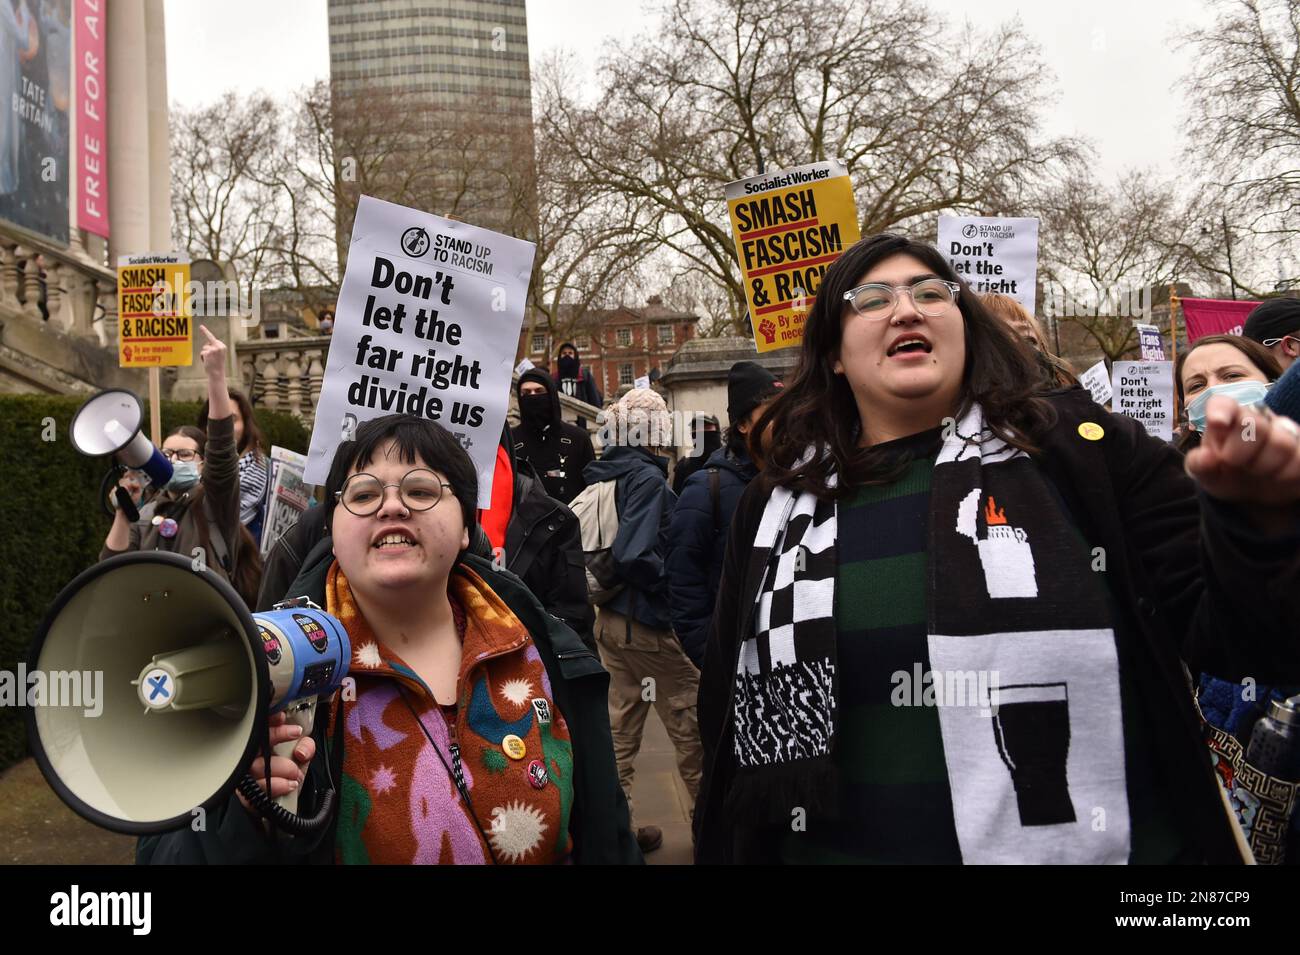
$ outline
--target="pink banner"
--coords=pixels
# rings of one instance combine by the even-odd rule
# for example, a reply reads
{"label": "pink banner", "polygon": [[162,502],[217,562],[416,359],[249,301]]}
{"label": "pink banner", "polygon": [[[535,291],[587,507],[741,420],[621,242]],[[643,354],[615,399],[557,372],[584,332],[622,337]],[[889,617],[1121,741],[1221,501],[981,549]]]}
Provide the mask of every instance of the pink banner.
{"label": "pink banner", "polygon": [[78,228],[108,239],[109,233],[108,213],[106,55],[106,13],[104,0],[75,0],[76,42],[76,122],[75,171]]}
{"label": "pink banner", "polygon": [[1182,308],[1189,344],[1201,337],[1214,334],[1241,334],[1247,315],[1260,303],[1252,301],[1183,298],[1178,300]]}

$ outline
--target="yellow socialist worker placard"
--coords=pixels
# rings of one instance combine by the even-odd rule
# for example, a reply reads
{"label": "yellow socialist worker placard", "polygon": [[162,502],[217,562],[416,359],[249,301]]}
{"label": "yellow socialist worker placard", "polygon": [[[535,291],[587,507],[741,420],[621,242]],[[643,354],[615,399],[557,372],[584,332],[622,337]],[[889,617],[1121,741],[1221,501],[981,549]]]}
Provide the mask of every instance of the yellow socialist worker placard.
{"label": "yellow socialist worker placard", "polygon": [[801,345],[806,317],[826,269],[846,249],[861,237],[851,183],[846,167],[838,160],[829,160],[764,174],[727,184],[725,194],[758,353]]}
{"label": "yellow socialist worker placard", "polygon": [[190,267],[188,256],[166,253],[120,256],[118,263],[119,367],[188,366],[192,364],[192,320],[189,308],[189,289]]}

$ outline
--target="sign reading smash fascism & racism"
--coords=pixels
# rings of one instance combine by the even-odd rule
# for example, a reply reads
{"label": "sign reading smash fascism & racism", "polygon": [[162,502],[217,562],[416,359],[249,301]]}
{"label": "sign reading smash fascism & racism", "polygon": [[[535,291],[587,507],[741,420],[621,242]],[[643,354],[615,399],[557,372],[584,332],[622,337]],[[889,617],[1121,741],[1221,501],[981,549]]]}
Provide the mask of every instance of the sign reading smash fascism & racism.
{"label": "sign reading smash fascism & racism", "polygon": [[858,240],[860,235],[850,178],[844,165],[836,159],[769,173],[727,184],[725,193],[757,349],[760,353],[801,344],[806,317],[825,271],[844,249]]}

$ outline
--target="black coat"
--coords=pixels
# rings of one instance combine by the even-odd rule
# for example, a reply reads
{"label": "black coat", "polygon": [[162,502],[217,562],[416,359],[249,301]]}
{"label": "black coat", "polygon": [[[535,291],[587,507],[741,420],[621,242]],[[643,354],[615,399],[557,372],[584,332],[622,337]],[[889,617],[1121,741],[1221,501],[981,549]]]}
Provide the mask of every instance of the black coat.
{"label": "black coat", "polygon": [[585,466],[596,458],[590,437],[584,429],[563,421],[556,385],[544,370],[533,368],[520,376],[519,385],[529,382],[542,383],[549,391],[551,412],[547,423],[542,427],[521,417],[520,426],[510,429],[514,439],[513,453],[515,458],[529,463],[550,496],[567,505],[588,485],[582,474]]}
{"label": "black coat", "polygon": [[[1104,548],[1106,581],[1113,601],[1117,643],[1134,659],[1141,700],[1159,747],[1157,769],[1184,798],[1169,808],[1180,830],[1207,862],[1240,862],[1182,666],[1236,680],[1251,676],[1259,683],[1291,683],[1300,678],[1300,601],[1300,537],[1293,526],[1282,537],[1266,537],[1247,529],[1240,510],[1202,495],[1184,471],[1182,457],[1173,448],[1151,436],[1132,418],[1107,412],[1078,388],[1048,396],[1058,415],[1058,424],[1039,440],[1041,450],[1034,457],[1085,536],[1088,548]],[[698,717],[705,754],[704,776],[695,815],[697,862],[727,862],[771,857],[771,843],[724,813],[724,803],[733,774],[731,697],[738,649],[761,581],[750,578],[745,555],[754,538],[769,491],[761,477],[747,488],[734,517],[699,692]],[[1099,441],[1083,440],[1077,429],[1085,420],[1102,424],[1105,436]]]}
{"label": "black coat", "polygon": [[[730,523],[744,490],[758,472],[747,456],[737,457],[725,448],[720,448],[689,477],[674,509],[668,533],[668,550],[665,563],[669,584],[673,628],[687,654],[697,666],[702,666],[709,628],[720,584]],[[715,508],[712,485],[716,471],[717,499]]]}
{"label": "black coat", "polygon": [[[552,686],[555,703],[565,718],[571,734],[574,758],[574,792],[571,819],[575,862],[587,864],[638,863],[644,861],[630,828],[628,807],[617,776],[607,707],[608,675],[593,652],[562,622],[546,612],[520,580],[508,571],[496,569],[489,560],[469,552],[460,559],[483,578],[516,615],[532,637]],[[267,863],[332,864],[339,805],[321,836],[267,836],[234,795],[208,813],[205,832],[186,829],[138,840],[137,862],[143,864],[263,864]],[[316,813],[320,799],[330,782],[326,768],[326,728],[330,722],[327,702],[317,708],[313,733],[317,754],[309,766],[301,792],[298,811],[305,817]],[[297,580],[287,589],[286,595],[307,595],[324,607],[327,572],[333,561],[329,540],[322,540],[313,548]],[[336,771],[343,765],[346,733],[338,732],[332,742],[339,748],[329,756]]]}

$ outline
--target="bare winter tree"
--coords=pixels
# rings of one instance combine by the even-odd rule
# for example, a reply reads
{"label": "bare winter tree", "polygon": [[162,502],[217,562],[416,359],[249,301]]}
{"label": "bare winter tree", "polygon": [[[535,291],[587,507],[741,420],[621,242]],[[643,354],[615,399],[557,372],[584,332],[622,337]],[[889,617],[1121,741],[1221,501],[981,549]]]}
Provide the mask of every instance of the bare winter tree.
{"label": "bare winter tree", "polygon": [[[1273,284],[1265,276],[1280,256],[1293,256],[1300,237],[1300,79],[1300,4],[1293,0],[1214,0],[1215,23],[1184,37],[1192,66],[1183,83],[1190,108],[1188,156],[1207,184],[1195,203],[1199,230],[1206,237],[1194,248],[1200,266],[1224,279],[1233,294],[1259,295]],[[1236,261],[1228,262],[1230,249]]]}
{"label": "bare winter tree", "polygon": [[283,208],[277,203],[275,183],[282,174],[282,110],[272,99],[258,93],[247,97],[229,91],[213,104],[190,110],[174,104],[170,112],[171,136],[172,219],[175,244],[193,257],[233,264],[245,288],[255,288],[282,279],[282,263],[275,251],[283,224]]}
{"label": "bare winter tree", "polygon": [[1168,284],[1191,277],[1194,264],[1184,252],[1194,226],[1184,217],[1175,186],[1143,170],[1126,173],[1112,186],[1105,185],[1088,172],[1070,172],[1036,201],[1040,218],[1040,278],[1044,293],[1043,310],[1054,320],[1078,326],[1111,362],[1137,345],[1135,324]]}
{"label": "bare winter tree", "polygon": [[1028,184],[1072,153],[1073,143],[1036,137],[1036,120],[1045,104],[1043,65],[1017,25],[999,28],[990,35],[950,31],[934,13],[910,0],[799,0],[775,5],[754,0],[676,0],[664,8],[659,26],[650,36],[617,48],[601,67],[601,95],[590,107],[561,95],[538,112],[548,138],[579,161],[588,195],[620,195],[646,202],[644,227],[659,245],[677,254],[681,270],[695,270],[726,290],[740,304],[744,299],[722,192],[725,184],[769,168],[842,157],[853,175],[863,234],[890,228],[933,229],[929,218],[941,210],[992,212],[1014,207]]}

